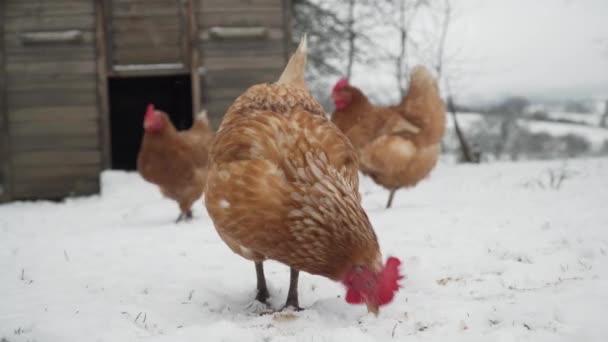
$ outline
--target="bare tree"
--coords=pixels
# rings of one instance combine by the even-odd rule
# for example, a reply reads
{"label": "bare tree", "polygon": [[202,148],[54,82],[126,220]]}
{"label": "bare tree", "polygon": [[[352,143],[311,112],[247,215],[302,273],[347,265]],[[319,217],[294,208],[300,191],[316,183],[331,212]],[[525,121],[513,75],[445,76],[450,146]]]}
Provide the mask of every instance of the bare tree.
{"label": "bare tree", "polygon": [[343,38],[346,25],[344,21],[328,6],[324,5],[324,2],[307,0],[292,0],[293,30],[294,37],[300,37],[305,31],[308,35],[308,38],[311,43],[308,48],[309,49],[308,60],[311,66],[310,70],[314,79],[322,75],[338,75],[342,72],[337,58],[343,54],[340,42]]}
{"label": "bare tree", "polygon": [[605,105],[604,109],[604,113],[602,117],[600,125],[602,126],[600,127],[608,128],[608,101],[607,99]]}
{"label": "bare tree", "polygon": [[458,123],[457,111],[454,102],[452,90],[450,86],[450,78],[445,72],[445,61],[446,57],[445,52],[446,43],[450,25],[452,21],[453,12],[451,0],[443,0],[443,7],[440,11],[440,18],[441,24],[439,34],[436,59],[435,64],[435,69],[439,80],[444,79],[446,94],[448,111],[450,112],[453,120],[456,134],[460,145],[462,157],[462,161],[469,163],[480,163],[480,156],[473,151]]}
{"label": "bare tree", "polygon": [[445,47],[449,28],[452,18],[452,11],[451,0],[444,0],[444,6],[442,16],[442,21],[438,43],[437,51],[437,55],[435,64],[435,68],[437,73],[437,77],[441,80],[444,65],[445,53]]}
{"label": "bare tree", "polygon": [[401,98],[406,94],[406,84],[409,77],[409,51],[408,47],[414,42],[410,38],[410,31],[420,7],[428,3],[424,0],[397,0],[396,9],[398,14],[398,18],[394,26],[396,27],[399,33],[399,51],[397,56],[395,59],[396,71],[395,75],[398,88],[399,88]]}
{"label": "bare tree", "polygon": [[354,28],[355,20],[355,0],[348,0],[348,16],[346,26],[347,24],[348,41],[347,54],[347,58],[346,77],[350,79],[352,75],[352,71],[354,62],[355,52],[355,26]]}

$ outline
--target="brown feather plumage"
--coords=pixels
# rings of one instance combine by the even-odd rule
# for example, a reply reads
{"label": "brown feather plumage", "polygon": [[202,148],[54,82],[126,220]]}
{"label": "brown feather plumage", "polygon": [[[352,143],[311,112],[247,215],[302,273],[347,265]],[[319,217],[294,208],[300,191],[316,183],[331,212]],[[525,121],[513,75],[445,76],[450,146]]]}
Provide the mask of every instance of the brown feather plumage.
{"label": "brown feather plumage", "polygon": [[327,118],[322,108],[305,87],[302,71],[295,77],[289,74],[290,63],[280,79],[289,81],[253,86],[235,100],[227,111],[213,144],[210,156],[210,169],[205,197],[205,204],[220,236],[235,253],[254,261],[273,259],[300,270],[338,280],[354,265],[363,265],[377,271],[382,265],[378,242],[369,220],[361,206],[358,188],[358,156],[351,143]]}
{"label": "brown feather plumage", "polygon": [[205,116],[197,118],[190,129],[186,131],[177,131],[166,114],[161,112],[163,127],[157,132],[144,132],[142,142],[137,161],[137,170],[145,180],[157,185],[165,196],[174,200],[178,203],[181,213],[185,214],[189,212],[193,203],[202,196],[206,184],[208,160],[208,150],[214,134],[209,127]]}
{"label": "brown feather plumage", "polygon": [[333,113],[332,120],[345,134],[358,150],[360,157],[360,167],[362,172],[368,175],[377,183],[393,192],[398,188],[414,186],[428,175],[437,163],[440,152],[440,145],[445,129],[445,113],[436,82],[425,68],[420,66],[413,69],[408,92],[399,105],[388,107],[374,106],[357,87],[347,86],[345,90],[352,97],[349,105]]}

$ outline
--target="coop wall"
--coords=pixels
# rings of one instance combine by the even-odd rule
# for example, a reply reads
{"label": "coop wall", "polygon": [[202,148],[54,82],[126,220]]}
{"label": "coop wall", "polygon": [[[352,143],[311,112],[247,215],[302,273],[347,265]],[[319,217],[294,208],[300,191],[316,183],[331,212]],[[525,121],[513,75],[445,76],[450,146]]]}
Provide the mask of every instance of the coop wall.
{"label": "coop wall", "polygon": [[64,0],[58,1],[18,0],[2,0],[1,19],[4,66],[3,71],[4,107],[4,152],[3,163],[6,175],[10,175],[10,192],[12,199],[31,198],[58,198],[73,194],[85,194],[98,192],[101,161],[97,102],[95,48],[95,17],[93,0]]}
{"label": "coop wall", "polygon": [[208,109],[212,124],[217,128],[225,111],[235,98],[250,86],[257,83],[272,82],[278,78],[285,64],[287,55],[287,43],[290,32],[287,11],[289,4],[286,0],[196,0],[198,7],[198,45],[201,54],[202,74],[202,107]]}
{"label": "coop wall", "polygon": [[[4,30],[3,25],[0,25],[0,202],[7,201],[10,197],[10,168],[8,144],[9,140],[8,131],[8,122],[6,110],[6,101],[5,92],[6,88],[4,60],[4,39],[2,39]],[[0,2],[0,20],[2,20],[4,11],[4,2]]]}
{"label": "coop wall", "polygon": [[207,108],[213,126],[217,128],[229,104],[248,87],[256,83],[271,82],[277,79],[286,60],[290,38],[287,0],[0,0],[0,200],[55,198],[99,192],[99,173],[109,165],[110,138],[107,77],[127,77],[190,74],[192,79],[193,112]]}

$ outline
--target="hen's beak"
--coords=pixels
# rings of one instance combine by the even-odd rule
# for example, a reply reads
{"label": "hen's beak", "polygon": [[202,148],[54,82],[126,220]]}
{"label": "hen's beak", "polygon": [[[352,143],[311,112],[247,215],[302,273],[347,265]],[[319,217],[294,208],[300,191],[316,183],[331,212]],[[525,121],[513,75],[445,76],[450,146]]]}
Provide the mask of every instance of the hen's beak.
{"label": "hen's beak", "polygon": [[372,303],[368,301],[366,301],[367,308],[369,313],[373,313],[375,315],[373,316],[378,316],[379,310],[379,305],[376,303]]}

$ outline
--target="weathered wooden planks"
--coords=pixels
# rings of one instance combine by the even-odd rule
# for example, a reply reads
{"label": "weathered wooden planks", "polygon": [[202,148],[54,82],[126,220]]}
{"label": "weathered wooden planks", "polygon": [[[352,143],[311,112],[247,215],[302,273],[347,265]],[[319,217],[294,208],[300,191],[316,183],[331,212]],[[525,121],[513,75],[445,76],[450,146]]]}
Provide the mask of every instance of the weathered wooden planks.
{"label": "weathered wooden planks", "polygon": [[[101,153],[102,168],[107,169],[111,168],[111,147],[112,145],[111,136],[109,98],[108,73],[108,63],[107,59],[108,53],[105,25],[108,14],[106,12],[107,8],[104,3],[104,0],[95,0],[95,48],[97,99],[97,104],[99,119],[99,128],[100,132],[98,140]],[[82,144],[86,148],[93,147],[84,143]]]}
{"label": "weathered wooden planks", "polygon": [[[150,64],[160,64],[178,62],[182,60],[182,55],[179,46],[162,46],[152,49],[148,47],[140,46],[130,46],[121,49],[114,47],[113,51],[112,62],[116,65]],[[151,52],[146,54],[142,53],[142,50],[148,50]]]}
{"label": "weathered wooden planks", "polygon": [[13,185],[13,198],[18,199],[38,199],[42,198],[55,199],[61,199],[67,196],[89,195],[100,191],[99,176],[88,176],[86,177],[67,177],[58,179],[28,180],[21,182],[15,182]]}
{"label": "weathered wooden planks", "polygon": [[97,109],[94,103],[90,103],[82,106],[67,105],[59,106],[33,107],[29,107],[12,110],[10,114],[10,122],[13,123],[27,122],[32,121],[39,122],[61,120],[94,120],[97,116]]}
{"label": "weathered wooden planks", "polygon": [[[235,98],[250,86],[257,83],[272,82],[278,78],[285,63],[285,37],[284,2],[280,0],[198,0],[199,45],[205,72],[202,82],[202,107],[208,109],[211,123],[214,127],[218,126],[225,111]],[[213,34],[216,31],[224,34]]]}
{"label": "weathered wooden planks", "polygon": [[223,9],[230,8],[257,8],[261,7],[268,8],[281,8],[282,4],[280,0],[195,0],[199,2],[199,7],[203,10]]}
{"label": "weathered wooden planks", "polygon": [[211,71],[219,71],[240,69],[241,70],[249,70],[270,69],[274,68],[278,65],[282,65],[284,62],[284,58],[282,54],[277,55],[254,56],[240,55],[234,55],[219,57],[211,57],[207,56],[205,59],[207,69]]}
{"label": "weathered wooden planks", "polygon": [[[6,89],[5,58],[4,27],[0,24],[0,185],[1,189],[0,194],[0,202],[8,200],[12,194],[11,163],[10,151],[9,146],[10,142],[8,128],[8,115],[6,105]],[[5,22],[5,13],[6,1],[0,1],[0,23]]]}
{"label": "weathered wooden planks", "polygon": [[283,24],[282,13],[281,7],[258,7],[249,6],[245,7],[231,7],[207,9],[201,9],[199,23],[202,29],[217,26],[263,26],[271,28],[281,28]]}
{"label": "weathered wooden planks", "polygon": [[193,109],[204,108],[209,110],[212,124],[217,127],[226,109],[239,94],[252,84],[275,81],[285,63],[287,33],[284,0],[0,0],[0,133],[4,139],[0,141],[0,160],[3,166],[0,179],[19,174],[11,183],[13,198],[61,197],[71,193],[84,194],[99,191],[98,174],[101,168],[109,166],[110,137],[107,77],[191,73]]}
{"label": "weathered wooden planks", "polygon": [[[72,29],[91,30],[93,14],[80,15],[72,15],[63,14],[55,16],[33,16],[21,17],[5,18],[5,30],[11,32],[27,31],[36,30],[40,31],[49,30],[63,30]],[[7,1],[16,1],[14,0],[4,0]]]}
{"label": "weathered wooden planks", "polygon": [[44,16],[89,15],[94,14],[94,9],[91,1],[75,0],[49,1],[47,0],[42,1],[38,0],[25,0],[21,1],[6,1],[5,16],[7,18],[20,18],[34,16]]}
{"label": "weathered wooden planks", "polygon": [[67,165],[100,164],[100,155],[98,150],[83,150],[81,151],[38,151],[16,152],[13,153],[13,164],[18,167],[29,166],[33,166],[44,167],[54,165]]}
{"label": "weathered wooden planks", "polygon": [[16,61],[8,62],[7,60],[6,67],[7,73],[10,77],[14,75],[19,76],[39,75],[43,74],[48,76],[52,76],[62,74],[94,74],[95,70],[95,64],[93,60],[77,61],[48,61],[36,63],[35,59],[26,61]]}
{"label": "weathered wooden planks", "polygon": [[[51,136],[70,135],[90,135],[96,137],[98,132],[98,126],[96,120],[56,120],[52,121],[33,121],[14,123],[12,123],[8,126],[11,132],[11,136],[34,136],[47,135]],[[15,143],[11,144],[14,148]]]}
{"label": "weathered wooden planks", "polygon": [[79,150],[91,150],[100,149],[99,140],[96,136],[89,133],[85,134],[78,133],[74,134],[60,133],[62,134],[52,134],[45,132],[41,134],[31,135],[18,135],[12,136],[11,152],[51,151],[62,150],[60,151]]}
{"label": "weathered wooden planks", "polygon": [[184,54],[182,47],[187,36],[187,20],[180,9],[180,1],[157,0],[139,1],[135,0],[125,1],[112,0],[110,8],[109,35],[111,57],[110,61],[112,66],[121,65],[146,64],[185,63],[187,58]]}
{"label": "weathered wooden planks", "polygon": [[7,149],[11,155],[10,169],[12,190],[11,198],[58,198],[74,193],[82,194],[96,192],[99,186],[98,178],[101,162],[99,137],[100,129],[97,102],[95,31],[95,11],[94,0],[71,0],[51,1],[29,0],[3,0],[7,14],[0,23],[3,29],[1,36],[5,54],[5,92],[7,96],[4,106],[7,110],[6,121],[10,145]]}

